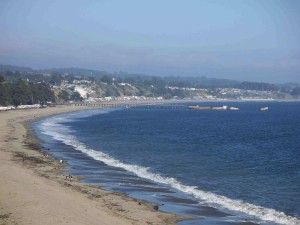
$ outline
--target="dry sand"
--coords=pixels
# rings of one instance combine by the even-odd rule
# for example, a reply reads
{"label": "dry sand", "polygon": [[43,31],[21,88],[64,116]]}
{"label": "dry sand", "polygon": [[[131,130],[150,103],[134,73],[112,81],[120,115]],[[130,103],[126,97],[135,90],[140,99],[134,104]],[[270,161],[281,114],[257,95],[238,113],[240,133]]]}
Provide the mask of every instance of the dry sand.
{"label": "dry sand", "polygon": [[60,164],[58,160],[51,157],[45,159],[37,141],[31,131],[26,125],[29,121],[59,113],[74,111],[88,108],[69,106],[40,109],[20,110],[13,111],[0,112],[0,225],[6,224],[39,225],[55,224],[88,225],[119,225],[168,224],[175,224],[175,222],[185,218],[178,216],[154,210],[152,205],[148,203],[130,198],[122,194],[109,192],[98,188],[94,185],[85,185],[79,182],[79,178],[75,178],[71,181],[66,181],[63,173],[65,170],[64,166]]}

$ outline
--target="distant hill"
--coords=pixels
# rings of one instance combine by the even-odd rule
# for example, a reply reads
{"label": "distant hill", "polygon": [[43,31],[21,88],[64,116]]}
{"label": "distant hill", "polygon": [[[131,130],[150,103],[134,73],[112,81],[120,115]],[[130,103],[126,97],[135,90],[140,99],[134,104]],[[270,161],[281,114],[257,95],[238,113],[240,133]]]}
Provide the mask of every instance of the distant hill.
{"label": "distant hill", "polygon": [[[82,97],[102,98],[107,97],[141,96],[153,98],[161,97],[167,99],[231,99],[284,99],[288,100],[300,98],[300,87],[298,83],[275,84],[256,82],[239,81],[227,79],[209,78],[204,76],[200,77],[189,77],[171,76],[165,77],[140,74],[130,74],[123,72],[115,73],[79,68],[57,68],[38,70],[34,70],[28,67],[22,67],[10,65],[0,65],[0,104],[4,105],[11,104],[17,105],[23,103],[29,104],[29,103],[79,100]],[[86,93],[81,96],[77,90]]]}
{"label": "distant hill", "polygon": [[11,65],[0,64],[0,72],[10,71],[13,72],[17,72],[15,71],[28,73],[26,72],[34,73],[54,73],[54,72],[62,74],[71,74],[77,76],[93,76],[91,77],[97,76],[101,76],[109,73],[105,71],[94,70],[81,68],[56,68],[44,69],[40,69],[36,70],[29,67],[23,67],[19,66]]}
{"label": "distant hill", "polygon": [[163,78],[165,81],[170,82],[174,82],[180,84],[184,83],[191,87],[205,88],[209,88],[224,87],[224,88],[228,87],[237,87],[241,82],[239,81],[227,79],[212,78],[204,77],[206,76],[198,77],[178,77],[170,76],[172,77],[167,77]]}
{"label": "distant hill", "polygon": [[154,76],[143,74],[131,74],[124,72],[114,73],[110,73],[106,71],[94,70],[89,69],[72,67],[70,68],[55,68],[35,70],[31,68],[27,67],[23,67],[11,65],[6,65],[0,64],[0,72],[10,71],[14,72],[19,71],[17,72],[34,73],[48,73],[50,74],[55,72],[57,73],[78,76],[93,77],[97,77],[105,75],[112,76],[116,78],[128,79],[132,79],[142,81],[148,81],[154,78],[158,78],[168,83],[172,83],[178,86],[183,85],[193,87],[213,87],[211,88],[218,87],[234,87],[241,83],[241,82],[234,80],[214,78],[200,77],[190,77],[170,76],[168,77]]}
{"label": "distant hill", "polygon": [[70,67],[72,68],[54,68],[46,69],[36,70],[36,72],[43,73],[51,73],[56,72],[62,74],[66,74],[70,75],[71,74],[77,76],[92,76],[90,77],[100,76],[108,74],[108,72],[104,71],[95,70],[80,68],[74,68]]}
{"label": "distant hill", "polygon": [[34,70],[28,67],[23,67],[12,65],[6,65],[0,64],[0,72],[10,71],[13,72],[19,71],[20,72],[33,72]]}
{"label": "distant hill", "polygon": [[154,76],[143,74],[131,74],[124,72],[115,73],[111,73],[106,71],[94,70],[89,69],[72,67],[70,68],[55,68],[35,70],[29,67],[23,67],[12,65],[6,65],[0,64],[0,72],[10,71],[15,72],[17,71],[21,73],[46,73],[50,74],[55,73],[78,76],[99,78],[105,76],[112,77],[123,81],[124,82],[139,84],[159,81],[160,83],[171,86],[180,87],[210,88],[235,88],[255,90],[276,90],[280,89],[285,91],[289,91],[300,85],[296,83],[276,84],[274,84],[255,82],[239,81],[235,80],[215,78],[211,78],[203,76],[201,77],[192,77],[170,76],[166,77],[162,76]]}

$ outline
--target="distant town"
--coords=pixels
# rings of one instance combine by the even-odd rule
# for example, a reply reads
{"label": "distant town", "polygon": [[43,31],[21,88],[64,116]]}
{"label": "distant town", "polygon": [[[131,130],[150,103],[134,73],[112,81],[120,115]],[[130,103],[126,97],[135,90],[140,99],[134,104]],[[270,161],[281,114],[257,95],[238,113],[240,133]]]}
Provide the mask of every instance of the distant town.
{"label": "distant town", "polygon": [[199,100],[203,101],[222,100],[300,100],[300,87],[298,83],[275,84],[230,80],[202,77],[163,77],[132,74],[117,73],[111,74],[106,72],[81,69],[56,69],[44,71],[39,71],[21,67],[0,65],[0,105],[1,109],[35,107],[56,104],[62,104],[78,102],[100,102],[123,101],[176,99],[181,100]]}

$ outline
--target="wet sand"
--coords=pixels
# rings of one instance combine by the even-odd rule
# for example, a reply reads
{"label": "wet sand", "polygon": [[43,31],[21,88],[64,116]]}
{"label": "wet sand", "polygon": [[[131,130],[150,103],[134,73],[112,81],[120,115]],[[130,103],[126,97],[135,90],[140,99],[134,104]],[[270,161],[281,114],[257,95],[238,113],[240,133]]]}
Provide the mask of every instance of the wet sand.
{"label": "wet sand", "polygon": [[175,224],[178,220],[188,219],[181,216],[170,214],[155,210],[152,204],[142,201],[130,198],[122,194],[106,191],[98,188],[98,185],[84,184],[80,182],[79,177],[75,177],[71,180],[65,180],[65,165],[60,163],[58,159],[53,158],[52,156],[45,158],[38,142],[27,123],[30,121],[60,113],[89,109],[84,107],[64,106],[59,107],[1,112],[0,113],[0,224],[20,224],[24,225],[29,224],[35,225],[46,224],[90,224],[124,225],[163,224]]}

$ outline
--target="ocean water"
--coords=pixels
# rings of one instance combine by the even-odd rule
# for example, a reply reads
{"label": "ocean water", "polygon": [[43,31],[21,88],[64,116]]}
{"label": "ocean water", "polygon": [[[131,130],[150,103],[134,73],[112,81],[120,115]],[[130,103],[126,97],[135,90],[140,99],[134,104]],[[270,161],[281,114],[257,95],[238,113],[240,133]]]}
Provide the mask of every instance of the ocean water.
{"label": "ocean water", "polygon": [[[180,222],[181,225],[254,223],[259,224],[300,224],[300,102],[226,102],[226,105],[240,107],[240,111],[214,111],[158,109],[140,109],[128,108],[91,110],[65,114],[44,119],[33,124],[38,137],[44,141],[44,148],[60,159],[67,161],[70,175],[85,176],[82,182],[101,184],[105,188],[109,190],[123,192],[132,197],[149,201],[158,204],[160,210],[186,215],[194,216],[199,219]],[[225,104],[219,102],[199,103],[197,104],[219,106]],[[259,107],[268,106],[269,111],[260,111]]]}

